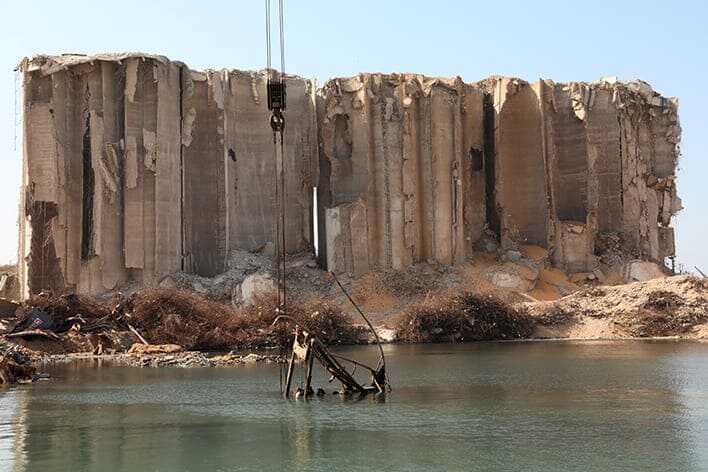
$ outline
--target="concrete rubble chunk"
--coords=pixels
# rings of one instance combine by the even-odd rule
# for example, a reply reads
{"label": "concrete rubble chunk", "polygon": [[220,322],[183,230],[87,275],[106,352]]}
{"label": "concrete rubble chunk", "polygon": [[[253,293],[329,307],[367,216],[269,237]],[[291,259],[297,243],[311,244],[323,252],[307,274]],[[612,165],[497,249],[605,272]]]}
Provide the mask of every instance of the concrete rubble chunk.
{"label": "concrete rubble chunk", "polygon": [[664,271],[655,263],[648,261],[642,261],[638,260],[636,261],[632,261],[627,264],[624,269],[624,275],[627,282],[642,282],[653,279],[665,277],[666,275]]}
{"label": "concrete rubble chunk", "polygon": [[487,275],[488,280],[498,288],[520,292],[527,292],[533,289],[538,275],[538,271],[532,271],[527,267],[519,264],[511,263],[507,263],[502,266],[493,268]]}
{"label": "concrete rubble chunk", "polygon": [[240,285],[240,293],[237,293],[234,299],[241,304],[253,304],[260,297],[266,296],[275,291],[275,283],[269,274],[258,273],[247,276]]}

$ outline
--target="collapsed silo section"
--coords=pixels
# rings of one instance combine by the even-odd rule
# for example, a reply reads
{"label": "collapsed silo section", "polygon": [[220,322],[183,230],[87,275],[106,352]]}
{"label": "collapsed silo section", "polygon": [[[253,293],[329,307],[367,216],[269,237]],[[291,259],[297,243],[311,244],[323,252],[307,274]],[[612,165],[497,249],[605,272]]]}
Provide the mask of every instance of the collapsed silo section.
{"label": "collapsed silo section", "polygon": [[494,184],[494,188],[489,190],[487,205],[492,207],[488,213],[491,228],[496,231],[503,249],[509,249],[518,244],[528,244],[548,247],[551,236],[549,225],[550,203],[549,199],[546,154],[546,141],[544,131],[544,117],[541,105],[542,83],[530,84],[520,79],[503,77],[492,77],[478,84],[485,89],[488,105],[485,110],[486,130],[485,145],[489,151],[484,158],[493,160],[493,169],[489,165],[490,179]]}
{"label": "collapsed silo section", "polygon": [[676,192],[675,179],[680,131],[675,100],[663,98],[642,81],[622,83],[611,78],[592,83],[555,84],[549,81],[544,82],[543,104],[548,145],[546,160],[550,168],[554,261],[556,265],[572,272],[593,270],[610,245],[634,257],[664,264],[664,259],[674,255],[672,216],[682,207]]}
{"label": "collapsed silo section", "polygon": [[570,272],[592,271],[609,248],[616,253],[662,263],[674,254],[673,230],[670,225],[672,216],[682,207],[676,192],[675,177],[680,134],[676,100],[663,98],[642,81],[624,82],[608,79],[592,83],[557,84],[547,79],[531,84],[515,78],[493,77],[479,84],[485,90],[488,105],[485,109],[485,159],[489,161],[488,174],[493,176],[494,188],[487,190],[488,222],[500,238],[503,250],[525,244],[538,245],[548,249],[554,265]]}
{"label": "collapsed silo section", "polygon": [[320,225],[326,236],[321,245],[329,270],[360,275],[370,270],[402,269],[416,262],[429,261],[450,264],[464,260],[481,234],[484,223],[484,187],[482,111],[483,95],[480,90],[457,79],[434,79],[412,74],[364,74],[354,77],[329,80],[319,93],[318,120],[321,145],[320,158],[319,200],[321,204]]}

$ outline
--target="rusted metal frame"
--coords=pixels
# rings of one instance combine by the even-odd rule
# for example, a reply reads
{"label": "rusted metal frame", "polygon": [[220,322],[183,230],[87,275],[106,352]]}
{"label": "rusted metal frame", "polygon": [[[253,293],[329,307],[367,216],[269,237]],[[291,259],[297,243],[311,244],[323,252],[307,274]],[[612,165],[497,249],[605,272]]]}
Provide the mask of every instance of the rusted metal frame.
{"label": "rusted metal frame", "polygon": [[366,365],[352,359],[346,358],[346,357],[334,354],[331,354],[332,356],[351,363],[356,367],[359,366],[363,368],[368,370],[372,375],[372,384],[377,388],[380,393],[384,392],[384,386],[380,385],[377,379],[377,374],[379,373],[379,369],[373,369]]}
{"label": "rusted metal frame", "polygon": [[345,369],[333,359],[328,356],[326,352],[316,351],[316,356],[321,365],[331,374],[340,381],[347,390],[364,391],[364,388],[353,379]]}
{"label": "rusted metal frame", "polygon": [[309,396],[311,391],[311,385],[312,375],[314,356],[312,352],[313,339],[309,339],[308,344],[306,360],[307,368],[305,390],[305,397]]}
{"label": "rusted metal frame", "polygon": [[[284,394],[285,398],[289,398],[290,387],[296,359],[296,344],[300,344],[298,338],[301,332],[304,336],[307,344],[306,359],[310,357],[308,365],[308,376],[311,382],[311,369],[312,357],[317,358],[318,362],[335,378],[341,382],[345,390],[352,390],[362,393],[367,393],[375,389],[372,387],[365,387],[358,383],[353,377],[337,360],[334,354],[331,354],[320,340],[315,336],[300,327],[296,320],[287,315],[280,315],[273,321],[273,325],[282,320],[287,320],[292,322],[296,328],[293,343],[293,352],[290,359]],[[359,365],[371,372],[374,379],[375,388],[382,392],[382,387],[376,380],[376,373],[380,370],[375,370],[368,366],[352,360],[338,356],[357,365]],[[384,359],[380,359],[380,364],[383,360]]]}
{"label": "rusted metal frame", "polygon": [[284,392],[284,396],[286,399],[289,398],[290,392],[291,383],[294,370],[295,357],[296,355],[294,351],[291,354],[286,377],[286,383]]}
{"label": "rusted metal frame", "polygon": [[385,371],[385,358],[383,349],[378,334],[374,328],[372,324],[352,298],[340,282],[334,273],[330,272],[333,278],[341,290],[352,305],[364,320],[368,326],[373,335],[375,339],[380,352],[380,359],[379,361],[382,367],[383,366]]}

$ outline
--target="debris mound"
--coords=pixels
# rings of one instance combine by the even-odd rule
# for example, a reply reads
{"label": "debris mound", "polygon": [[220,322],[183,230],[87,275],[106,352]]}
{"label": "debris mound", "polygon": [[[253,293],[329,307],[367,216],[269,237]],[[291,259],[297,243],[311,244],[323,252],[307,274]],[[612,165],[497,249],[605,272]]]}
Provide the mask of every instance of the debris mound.
{"label": "debris mound", "polygon": [[33,380],[36,373],[34,368],[30,363],[29,359],[24,355],[16,347],[12,348],[8,348],[0,344],[0,386],[5,385],[5,386],[20,382],[27,382]]}
{"label": "debris mound", "polygon": [[[640,337],[647,337],[685,334],[689,332],[696,326],[708,321],[708,301],[704,299],[692,302],[684,299],[676,293],[668,290],[657,290],[649,293],[639,310],[636,320],[629,319],[627,323],[630,327],[633,335]],[[695,289],[696,282],[706,285],[704,281],[696,280],[692,281]]]}
{"label": "debris mound", "polygon": [[528,317],[508,304],[490,295],[479,295],[468,292],[457,292],[446,291],[437,293],[421,302],[412,305],[404,311],[396,329],[396,338],[401,342],[479,341],[527,338],[532,334],[532,325]]}
{"label": "debris mound", "polygon": [[[139,291],[129,297],[124,308],[127,320],[152,344],[178,344],[189,350],[221,350],[235,348],[255,348],[284,346],[292,341],[291,331],[279,326],[271,326],[276,317],[277,300],[272,296],[266,296],[256,299],[254,303],[237,309],[208,299],[196,293],[170,288],[153,288]],[[359,330],[352,323],[350,318],[336,306],[321,299],[315,299],[307,303],[288,305],[288,315],[328,344],[347,344],[357,342]]]}
{"label": "debris mound", "polygon": [[576,319],[575,313],[567,310],[561,306],[552,306],[551,308],[541,313],[535,317],[534,321],[543,326],[552,326],[563,325],[572,322]]}
{"label": "debris mound", "polygon": [[542,302],[526,304],[526,308],[534,321],[545,326],[567,322],[570,313],[580,320],[584,319],[606,320],[620,336],[645,337],[678,336],[690,334],[708,322],[708,280],[686,275],[682,275],[617,286],[595,287],[580,291],[553,302]]}
{"label": "debris mound", "polygon": [[111,311],[108,305],[95,301],[88,297],[72,294],[67,294],[55,296],[48,293],[42,293],[32,297],[19,307],[16,314],[17,320],[10,332],[14,333],[34,329],[41,329],[61,333],[69,330],[74,323],[96,324],[98,320],[104,319],[110,316]]}
{"label": "debris mound", "polygon": [[35,372],[34,367],[28,364],[19,364],[13,359],[7,356],[0,356],[0,385],[10,385],[18,382],[27,381],[31,381]]}

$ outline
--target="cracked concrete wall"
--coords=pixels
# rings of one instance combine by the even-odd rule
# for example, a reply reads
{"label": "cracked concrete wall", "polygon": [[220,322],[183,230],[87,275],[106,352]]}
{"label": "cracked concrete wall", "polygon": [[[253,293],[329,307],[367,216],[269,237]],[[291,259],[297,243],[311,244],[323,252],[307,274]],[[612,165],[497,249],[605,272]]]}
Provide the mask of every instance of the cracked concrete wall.
{"label": "cracked concrete wall", "polygon": [[319,93],[318,111],[319,119],[321,173],[319,181],[320,202],[324,203],[322,226],[327,235],[324,246],[328,268],[337,272],[348,272],[359,275],[373,269],[402,269],[416,262],[431,261],[450,264],[464,260],[481,234],[484,222],[483,121],[483,93],[477,87],[464,83],[459,79],[439,79],[410,74],[364,74],[349,78],[339,78],[328,81]]}
{"label": "cracked concrete wall", "polygon": [[184,239],[185,271],[206,276],[213,276],[224,271],[227,254],[226,234],[225,189],[224,113],[222,84],[217,74],[203,73],[189,71],[183,75],[183,115],[192,117],[188,128],[183,129],[184,137],[182,141],[184,188]]}
{"label": "cracked concrete wall", "polygon": [[[263,73],[231,71],[198,72],[163,57],[142,54],[104,55],[89,56],[71,55],[57,57],[41,56],[25,60],[19,65],[25,76],[23,186],[21,200],[19,272],[24,296],[44,290],[104,293],[130,283],[155,286],[165,274],[180,270],[210,277],[225,270],[229,251],[238,249],[261,250],[272,246],[274,151],[268,119]],[[288,76],[289,96],[285,150],[287,173],[295,177],[287,182],[286,242],[289,253],[312,248],[312,190],[318,171],[315,107],[311,82]]]}
{"label": "cracked concrete wall", "polygon": [[493,105],[493,145],[495,162],[493,203],[500,225],[498,231],[504,248],[520,244],[536,244],[549,248],[555,265],[572,272],[592,270],[597,267],[595,240],[610,232],[620,236],[626,252],[636,257],[661,263],[675,252],[671,217],[682,208],[675,184],[675,173],[679,152],[680,127],[678,123],[676,100],[663,98],[642,81],[623,83],[611,78],[592,83],[557,84],[548,80],[530,84],[518,79],[493,77],[481,83]]}
{"label": "cracked concrete wall", "polygon": [[491,79],[491,91],[494,95],[495,123],[495,192],[501,230],[502,247],[509,247],[515,240],[547,247],[549,236],[549,216],[547,180],[547,158],[543,131],[544,121],[540,100],[540,84],[532,85],[518,79],[506,78]]}
{"label": "cracked concrete wall", "polygon": [[[25,97],[24,110],[25,136],[23,190],[24,215],[21,219],[20,270],[24,296],[45,289],[61,290],[71,285],[83,292],[102,291],[106,285],[114,286],[125,278],[122,265],[115,262],[122,257],[121,220],[118,215],[120,203],[116,157],[114,151],[119,145],[118,137],[122,125],[118,108],[123,93],[116,91],[115,83],[120,81],[121,69],[80,64],[70,70],[58,70],[48,75],[36,70],[25,75]],[[91,199],[88,207],[84,204],[86,189],[85,174],[92,177]],[[90,225],[83,226],[85,213],[91,213]]]}
{"label": "cracked concrete wall", "polygon": [[[229,204],[227,231],[230,247],[257,250],[267,241],[271,241],[273,232],[273,203],[275,199],[275,168],[273,137],[270,127],[262,125],[269,122],[270,114],[266,107],[267,94],[265,77],[261,73],[233,71],[226,75],[224,83],[226,151],[225,158],[230,206]],[[312,247],[312,191],[316,181],[318,161],[317,152],[317,136],[313,87],[311,82],[296,78],[286,78],[288,97],[284,151],[285,174],[291,177],[285,181],[285,248],[288,253]]]}
{"label": "cracked concrete wall", "polygon": [[[286,251],[312,250],[317,231],[322,266],[359,276],[373,270],[402,269],[417,262],[459,263],[469,257],[486,229],[497,236],[504,251],[526,243],[549,248],[553,264],[571,272],[593,270],[598,265],[598,240],[616,234],[631,256],[661,262],[676,251],[671,217],[682,208],[675,182],[680,136],[676,100],[663,98],[642,81],[622,82],[609,78],[596,82],[559,84],[545,79],[532,84],[516,78],[493,77],[474,84],[413,74],[363,74],[330,80],[317,92],[310,81],[288,76],[288,103],[284,153],[286,172]],[[160,56],[126,54],[118,55],[39,57],[24,60],[24,148],[18,273],[24,296],[46,289],[101,293],[132,283],[154,285],[167,274],[179,270],[211,277],[225,270],[232,250],[273,251],[276,162],[263,73],[228,70],[196,71]],[[312,192],[317,187],[319,229],[314,227]]]}

